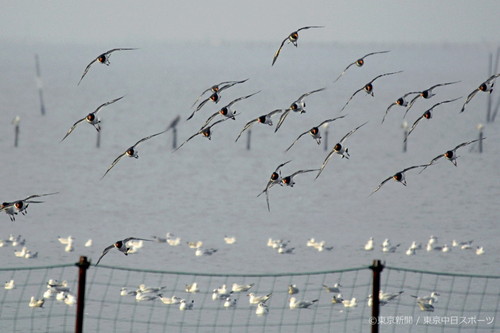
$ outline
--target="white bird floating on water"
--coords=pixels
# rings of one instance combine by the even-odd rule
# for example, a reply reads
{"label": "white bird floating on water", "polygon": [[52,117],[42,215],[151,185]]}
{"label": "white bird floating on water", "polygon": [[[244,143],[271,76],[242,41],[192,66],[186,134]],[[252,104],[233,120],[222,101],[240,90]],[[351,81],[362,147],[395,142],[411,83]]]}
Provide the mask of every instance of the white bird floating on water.
{"label": "white bird floating on water", "polygon": [[228,235],[224,236],[224,240],[226,244],[231,245],[235,243],[236,243],[236,237],[232,236],[226,236]]}
{"label": "white bird floating on water", "polygon": [[364,246],[364,250],[367,251],[372,251],[374,248],[374,238],[372,237],[371,236]]}
{"label": "white bird floating on water", "polygon": [[298,301],[295,296],[294,298],[292,295],[289,300],[289,308],[291,309],[304,308],[308,308],[314,304],[316,302],[318,302],[318,299],[316,299],[309,301],[303,301],[305,300]]}
{"label": "white bird floating on water", "polygon": [[93,243],[92,239],[88,239],[84,245],[86,247],[90,247],[94,244]]}
{"label": "white bird floating on water", "polygon": [[176,237],[173,233],[168,232],[166,235],[166,240],[168,245],[172,246],[176,246],[180,245],[181,239],[180,237]]}
{"label": "white bird floating on water", "polygon": [[183,311],[186,310],[192,310],[194,305],[194,300],[188,303],[189,302],[184,299],[183,299],[180,301],[179,310]]}
{"label": "white bird floating on water", "polygon": [[238,299],[229,297],[227,297],[223,305],[225,308],[229,308],[236,307]]}
{"label": "white bird floating on water", "polygon": [[475,253],[477,254],[475,255],[481,255],[485,253],[484,247],[482,246],[478,246],[476,249]]}
{"label": "white bird floating on water", "polygon": [[29,307],[33,308],[38,307],[43,307],[44,301],[44,299],[38,299],[38,300],[33,296],[32,296],[29,303]]}
{"label": "white bird floating on water", "polygon": [[197,282],[193,282],[193,283],[185,285],[185,291],[189,293],[195,293],[199,292],[199,290]]}
{"label": "white bird floating on water", "polygon": [[272,295],[272,293],[270,293],[266,295],[260,295],[258,296],[253,293],[250,293],[246,295],[249,296],[249,303],[252,304],[265,303]]}
{"label": "white bird floating on water", "polygon": [[348,308],[357,307],[357,300],[354,296],[351,300],[343,300],[342,303],[344,306],[344,307]]}
{"label": "white bird floating on water", "polygon": [[255,284],[256,283],[246,284],[242,284],[234,283],[232,284],[232,288],[231,290],[236,293],[243,292],[245,292],[252,288]]}
{"label": "white bird floating on water", "polygon": [[325,284],[322,284],[323,287],[327,292],[332,293],[340,293],[340,289],[338,288],[343,287],[338,283],[336,283],[332,286],[331,287]]}
{"label": "white bird floating on water", "polygon": [[15,283],[13,279],[12,279],[9,281],[5,282],[4,287],[4,289],[9,290],[11,290],[15,288]]}
{"label": "white bird floating on water", "polygon": [[74,241],[76,239],[70,235],[71,236],[66,237],[66,238],[58,236],[58,241],[63,245],[67,245],[69,243]]}
{"label": "white bird floating on water", "polygon": [[182,300],[181,298],[174,295],[175,296],[169,297],[165,297],[161,294],[159,294],[159,299],[163,302],[161,303],[169,305],[174,304],[180,304],[181,300]]}
{"label": "white bird floating on water", "polygon": [[261,302],[259,302],[257,306],[256,311],[255,310],[256,315],[260,316],[267,315],[269,313],[269,309],[267,305],[265,303]]}

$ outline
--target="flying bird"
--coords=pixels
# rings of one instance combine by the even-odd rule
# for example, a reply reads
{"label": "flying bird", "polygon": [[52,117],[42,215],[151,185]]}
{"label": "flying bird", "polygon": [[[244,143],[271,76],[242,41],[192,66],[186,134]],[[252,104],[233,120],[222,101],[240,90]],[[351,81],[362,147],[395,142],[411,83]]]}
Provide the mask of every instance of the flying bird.
{"label": "flying bird", "polygon": [[339,116],[339,117],[328,119],[322,122],[318,125],[305,132],[301,133],[292,143],[285,151],[286,152],[303,136],[309,133],[316,141],[318,145],[321,143],[321,137],[320,133],[319,128],[325,125],[329,124],[329,123],[341,118],[343,118],[346,116]]}
{"label": "flying bird", "polygon": [[281,173],[280,169],[285,165],[292,161],[290,160],[288,161],[280,164],[271,175],[269,180],[268,181],[264,190],[257,195],[257,197],[264,193],[266,194],[266,199],[267,203],[268,211],[270,211],[270,208],[268,191],[271,187],[277,184],[281,184]]}
{"label": "flying bird", "polygon": [[109,66],[110,62],[109,63],[109,58],[113,52],[117,51],[132,50],[136,50],[136,48],[116,48],[103,53],[90,62],[86,67],[82,76],[78,83],[78,86],[82,80],[89,70],[92,65],[96,62],[99,62]]}
{"label": "flying bird", "polygon": [[112,163],[105,173],[101,178],[101,179],[105,177],[110,170],[120,161],[122,157],[126,156],[136,158],[136,159],[139,157],[136,148],[138,145],[152,138],[161,134],[165,133],[169,128],[165,130],[160,132],[146,137],[141,139],[134,144],[134,145],[130,147],[116,158]]}
{"label": "flying bird", "polygon": [[461,81],[456,81],[452,82],[444,83],[434,85],[429,88],[418,93],[418,95],[413,98],[410,102],[408,106],[404,115],[404,118],[408,112],[411,108],[417,99],[421,97],[425,99],[429,99],[434,96],[435,96],[435,93],[433,93],[433,90],[438,87],[443,86],[454,84],[459,82]]}
{"label": "flying bird", "polygon": [[283,46],[284,46],[285,42],[292,43],[296,48],[297,46],[297,41],[299,37],[298,31],[304,30],[312,28],[322,28],[325,26],[307,26],[305,27],[299,28],[299,29],[291,33],[281,42],[280,46],[276,52],[275,53],[273,58],[272,65],[273,66],[277,59],[280,53]]}
{"label": "flying bird", "polygon": [[416,165],[404,169],[398,172],[382,181],[378,187],[369,195],[371,195],[378,191],[385,183],[392,179],[398,182],[399,182],[405,186],[407,185],[406,183],[405,172],[414,169],[428,166],[426,165]]}
{"label": "flying bird", "polygon": [[283,184],[290,187],[293,187],[295,183],[293,178],[300,174],[307,173],[315,171],[319,171],[319,169],[309,169],[307,170],[299,170],[288,176],[282,177],[281,182]]}
{"label": "flying bird", "polygon": [[379,52],[375,52],[369,53],[360,58],[353,62],[348,65],[344,70],[337,78],[334,82],[337,82],[345,73],[351,66],[355,65],[358,67],[362,67],[365,63],[365,58],[370,56],[372,55],[386,53],[391,52],[389,51],[377,51]]}
{"label": "flying bird", "polygon": [[342,139],[336,144],[335,144],[333,148],[326,157],[322,164],[322,165],[315,179],[317,179],[320,175],[330,159],[335,155],[333,154],[338,154],[342,156],[342,158],[346,158],[349,159],[350,154],[349,156],[348,150],[349,149],[344,146],[344,141],[354,133],[360,128],[366,124],[368,122],[365,122],[352,130],[342,137]]}
{"label": "flying bird", "polygon": [[355,91],[345,104],[341,109],[340,112],[342,112],[355,95],[360,92],[364,90],[366,93],[372,95],[370,96],[374,96],[373,89],[373,82],[379,78],[382,77],[399,73],[403,72],[401,71],[396,71],[398,72],[393,72],[382,74],[377,76],[369,82],[362,87]]}
{"label": "flying bird", "polygon": [[95,266],[97,266],[101,260],[111,249],[115,248],[126,255],[128,255],[128,251],[130,250],[130,247],[127,247],[127,243],[130,241],[135,240],[150,241],[152,240],[133,237],[128,237],[130,238],[124,238],[126,239],[116,241],[115,243],[109,246],[104,249]]}
{"label": "flying bird", "polygon": [[100,120],[97,116],[97,113],[104,107],[122,99],[124,96],[118,98],[100,105],[96,110],[88,114],[88,115],[74,123],[71,128],[67,131],[66,135],[62,138],[61,142],[72,133],[76,126],[86,120],[89,124],[93,125],[98,132],[100,131]]}
{"label": "flying bird", "polygon": [[306,105],[304,99],[311,94],[325,90],[327,88],[321,88],[306,93],[302,95],[295,101],[291,104],[289,108],[284,111],[279,120],[275,129],[275,133],[279,129],[286,118],[290,112],[291,111],[301,113],[305,113],[306,111],[305,109]]}
{"label": "flying bird", "polygon": [[205,89],[196,100],[193,104],[192,106],[193,108],[196,104],[204,94],[210,91],[213,93],[218,93],[237,84],[243,83],[247,81],[249,79],[244,79],[246,80],[236,81],[226,81],[213,85],[209,88]]}
{"label": "flying bird", "polygon": [[490,77],[485,81],[479,85],[479,87],[472,91],[468,96],[460,112],[464,111],[466,106],[478,92],[487,92],[492,93],[496,78],[500,77],[500,72],[499,74],[495,74]]}
{"label": "flying bird", "polygon": [[208,118],[203,126],[204,127],[206,127],[219,113],[223,116],[235,120],[236,110],[231,110],[232,105],[240,101],[248,98],[260,92],[261,91],[259,91],[249,95],[241,97],[235,99],[225,106],[223,107],[218,111],[213,114]]}
{"label": "flying bird", "polygon": [[382,120],[382,124],[383,123],[390,109],[394,106],[398,105],[403,107],[407,107],[408,106],[408,102],[405,98],[413,94],[418,94],[421,92],[408,92],[394,102],[390,104],[386,110],[386,111]]}
{"label": "flying bird", "polygon": [[443,101],[435,104],[430,108],[427,110],[415,121],[406,135],[404,141],[406,142],[408,137],[412,132],[421,120],[425,118],[426,119],[431,119],[432,117],[432,110],[439,105],[455,101],[459,99],[460,98],[455,98],[455,99]]}
{"label": "flying bird", "polygon": [[245,130],[247,130],[255,123],[267,124],[267,125],[271,126],[273,125],[272,118],[273,115],[280,113],[284,110],[281,109],[277,109],[265,114],[260,116],[246,123],[244,127],[239,134],[235,141],[236,143],[240,137]]}
{"label": "flying bird", "polygon": [[223,122],[231,118],[224,117],[226,118],[224,118],[219,120],[215,122],[208,126],[206,126],[202,128],[196,133],[194,134],[185,141],[177,148],[174,151],[174,152],[178,150],[185,144],[192,139],[198,135],[202,135],[211,141],[212,127],[219,123]]}
{"label": "flying bird", "polygon": [[432,159],[429,164],[424,167],[421,171],[422,173],[428,166],[432,165],[441,158],[444,157],[456,166],[457,166],[457,161],[458,156],[455,152],[460,148],[476,142],[480,140],[478,139],[470,141],[464,142],[458,145],[454,148],[445,152],[445,153],[439,155]]}
{"label": "flying bird", "polygon": [[60,192],[55,192],[53,193],[41,194],[37,194],[31,195],[23,199],[18,200],[11,202],[3,202],[0,206],[0,211],[5,211],[5,213],[9,215],[11,221],[15,221],[15,217],[19,212],[23,215],[27,215],[27,209],[30,203],[43,203],[43,201],[31,200],[31,199],[57,194]]}

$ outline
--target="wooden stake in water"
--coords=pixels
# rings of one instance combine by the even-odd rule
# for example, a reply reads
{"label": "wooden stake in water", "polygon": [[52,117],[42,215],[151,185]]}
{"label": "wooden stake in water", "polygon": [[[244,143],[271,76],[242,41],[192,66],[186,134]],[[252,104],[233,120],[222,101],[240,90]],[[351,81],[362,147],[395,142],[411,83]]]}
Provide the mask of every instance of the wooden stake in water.
{"label": "wooden stake in water", "polygon": [[14,147],[18,147],[18,142],[20,130],[19,128],[20,120],[21,120],[20,116],[16,116],[12,121],[12,123],[15,127],[15,134],[14,143]]}
{"label": "wooden stake in water", "polygon": [[[500,56],[500,48],[499,46],[496,53],[495,60],[493,60],[493,55],[491,52],[489,55],[489,75],[493,75],[497,73],[498,73],[498,68]],[[493,99],[492,93],[488,94],[487,102],[487,106],[486,121],[487,123],[492,122],[493,122],[497,112],[498,112],[498,109],[493,110],[492,107],[492,97]],[[498,108],[498,103],[497,106]]]}
{"label": "wooden stake in water", "polygon": [[482,153],[483,151],[483,137],[484,139],[483,131],[484,125],[479,123],[477,127],[479,131],[479,138],[478,145],[479,153]]}
{"label": "wooden stake in water", "polygon": [[251,131],[250,128],[247,132],[247,140],[246,149],[249,150],[251,149]]}
{"label": "wooden stake in water", "polygon": [[43,97],[43,86],[41,78],[41,72],[40,67],[38,54],[35,54],[36,72],[36,79],[37,87],[39,95],[41,112],[42,115],[45,115],[45,107]]}
{"label": "wooden stake in water", "polygon": [[172,148],[175,150],[177,147],[177,129],[176,127],[180,119],[180,115],[177,116],[177,117],[173,119],[167,128],[167,130],[172,129],[173,137],[172,144]]}
{"label": "wooden stake in water", "polygon": [[408,131],[409,125],[407,121],[406,120],[402,123],[401,127],[402,127],[404,131],[403,136],[404,134],[403,147],[403,152],[406,153],[407,151],[407,141]]}
{"label": "wooden stake in water", "polygon": [[328,137],[329,133],[328,126],[329,124],[327,123],[324,125],[325,129],[323,136],[324,150],[325,151],[329,150],[328,149]]}
{"label": "wooden stake in water", "polygon": [[101,135],[101,131],[97,131],[97,135],[96,146],[98,148],[100,148]]}

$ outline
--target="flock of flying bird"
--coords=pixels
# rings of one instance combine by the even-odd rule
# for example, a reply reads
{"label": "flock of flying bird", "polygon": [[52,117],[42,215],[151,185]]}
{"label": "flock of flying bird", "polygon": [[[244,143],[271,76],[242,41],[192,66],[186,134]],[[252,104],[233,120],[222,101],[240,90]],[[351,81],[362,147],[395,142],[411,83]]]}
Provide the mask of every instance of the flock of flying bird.
{"label": "flock of flying bird", "polygon": [[[276,185],[293,187],[295,177],[302,174],[315,172],[318,179],[330,160],[336,155],[349,159],[349,151],[345,141],[364,126],[366,122],[357,126],[348,132],[337,142],[326,156],[320,167],[316,169],[302,169],[285,176],[281,176],[281,168],[287,165],[290,161],[279,164],[272,173],[264,189],[257,196],[265,194],[268,210],[270,210],[269,197],[269,190]],[[245,131],[249,130],[256,123],[273,126],[273,117],[281,114],[273,132],[278,131],[291,113],[301,114],[305,112],[305,100],[308,96],[325,91],[325,87],[304,93],[291,103],[288,107],[271,111],[247,122],[234,141],[237,141]],[[233,100],[208,117],[199,130],[183,142],[175,151],[180,149],[199,134],[210,140],[213,127],[239,115],[233,108],[235,104],[250,98],[261,91],[258,91]],[[376,192],[391,179],[406,185],[405,175],[409,170],[421,169],[420,173],[443,157],[457,166],[457,150],[473,143],[477,140],[463,142],[432,159],[429,163],[407,167],[384,179],[373,191],[370,195]],[[234,86],[245,83],[248,79],[236,81],[227,81],[216,84],[204,90],[191,106],[196,109],[187,117],[188,121],[209,102],[218,103],[221,99],[221,93]],[[387,107],[382,122],[393,107],[398,106],[406,107],[405,116],[419,98],[429,99],[437,94],[433,91],[440,87],[457,83],[458,82],[447,82],[433,85],[425,90],[408,92]],[[24,215],[29,204],[42,202],[34,199],[56,194],[56,193],[30,195],[23,199],[2,203],[0,209],[8,215],[13,222],[19,213]],[[121,100],[125,96],[121,96],[102,104],[93,111],[75,122],[62,138],[61,143],[75,130],[77,126],[86,122],[91,125],[99,132],[101,128],[99,114],[105,108]],[[103,175],[101,179],[105,177],[124,157],[138,158],[137,147],[141,144],[168,131],[170,127],[162,131],[143,137],[115,158]],[[320,129],[337,120],[342,119],[345,115],[327,119],[310,129],[300,134],[285,150],[290,150],[298,140],[309,134],[319,144],[321,140]],[[491,93],[496,80],[500,74],[494,74],[483,82],[468,95],[460,111],[464,112],[465,108],[479,92]],[[290,43],[296,47],[300,32],[304,30],[322,28],[322,26],[304,26],[289,34],[281,43],[272,60],[272,65],[275,64],[283,48]],[[339,111],[342,112],[357,94],[363,92],[373,95],[375,81],[384,77],[395,75],[402,71],[396,71],[378,75],[354,92]],[[78,86],[95,63],[110,64],[109,59],[113,52],[135,50],[135,48],[115,48],[101,54],[90,62],[86,67],[78,83]],[[430,119],[435,108],[443,104],[454,102],[460,98],[455,98],[437,103],[427,110],[413,123],[405,139],[413,132],[422,119]],[[336,79],[335,82],[342,78],[352,66],[362,67],[367,57],[388,53],[389,51],[370,52],[348,64]],[[114,247],[126,255],[128,250],[126,246],[127,241],[141,238],[130,237],[120,240],[105,248],[96,264]],[[202,100],[206,93],[211,94]],[[414,97],[408,100],[413,94]]]}

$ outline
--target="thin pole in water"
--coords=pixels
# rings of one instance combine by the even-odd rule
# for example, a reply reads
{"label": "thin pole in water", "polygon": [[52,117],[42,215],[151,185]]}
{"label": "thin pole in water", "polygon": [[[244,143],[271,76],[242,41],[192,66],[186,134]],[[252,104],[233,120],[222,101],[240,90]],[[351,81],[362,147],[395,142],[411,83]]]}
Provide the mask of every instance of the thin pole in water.
{"label": "thin pole in water", "polygon": [[328,128],[327,126],[325,131],[323,141],[324,139],[324,151],[327,151],[328,149],[328,135],[329,133]]}
{"label": "thin pole in water", "polygon": [[401,128],[402,127],[404,131],[403,136],[404,136],[403,145],[403,152],[406,153],[407,151],[407,143],[408,129],[409,125],[407,121],[405,120],[402,124]]}
{"label": "thin pole in water", "polygon": [[14,132],[15,132],[14,143],[14,147],[18,147],[18,142],[20,130],[19,123],[20,125],[20,120],[21,120],[20,116],[16,116],[12,121],[12,123],[15,127]]}
{"label": "thin pole in water", "polygon": [[177,117],[173,119],[167,128],[167,130],[172,129],[173,136],[172,145],[172,149],[174,149],[174,151],[177,147],[177,129],[176,127],[180,119],[180,115],[177,116]]}
{"label": "thin pole in water", "polygon": [[43,86],[41,78],[41,72],[40,67],[38,54],[35,54],[36,72],[36,80],[40,103],[41,113],[43,115],[45,115],[45,107],[43,97]]}
{"label": "thin pole in water", "polygon": [[83,331],[84,308],[85,296],[86,276],[86,272],[90,265],[90,262],[88,261],[86,256],[81,256],[78,263],[74,264],[79,267],[78,293],[77,296],[76,320],[75,325],[75,333],[82,333]]}
{"label": "thin pole in water", "polygon": [[97,135],[96,146],[98,148],[100,148],[101,135],[101,131],[97,131]]}
{"label": "thin pole in water", "polygon": [[249,150],[251,149],[251,131],[250,128],[247,132],[247,140],[246,149]]}
{"label": "thin pole in water", "polygon": [[483,137],[484,139],[483,131],[484,125],[480,124],[477,127],[479,131],[479,142],[478,140],[479,153],[482,153],[483,151]]}

